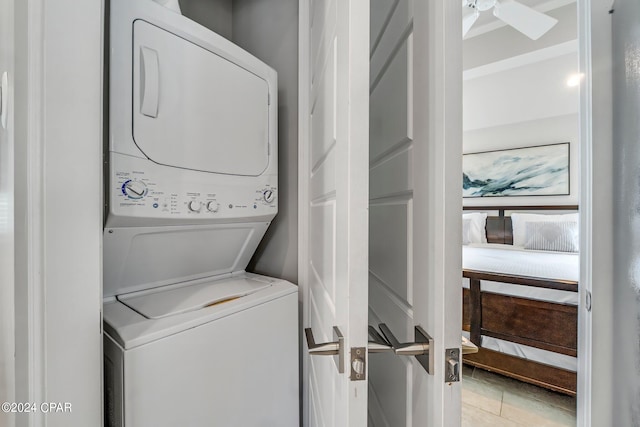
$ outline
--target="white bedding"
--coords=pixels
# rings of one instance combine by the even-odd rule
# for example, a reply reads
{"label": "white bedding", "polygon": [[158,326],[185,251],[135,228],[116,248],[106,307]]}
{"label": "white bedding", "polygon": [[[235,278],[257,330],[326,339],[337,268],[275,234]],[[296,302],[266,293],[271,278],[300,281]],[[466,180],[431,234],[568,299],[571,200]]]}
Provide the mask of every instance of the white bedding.
{"label": "white bedding", "polygon": [[[478,244],[476,245],[463,246],[463,269],[512,275],[551,279],[578,281],[579,275],[579,254],[527,250],[509,245],[493,244]],[[545,301],[578,305],[578,293],[574,292],[503,283],[483,280],[480,287],[484,291]],[[463,278],[462,286],[469,289],[469,279]]]}
{"label": "white bedding", "polygon": [[551,279],[578,281],[579,277],[579,253],[553,252],[528,250],[510,245],[492,244],[474,244],[463,247],[463,269],[491,272],[514,275]]}
{"label": "white bedding", "polygon": [[[463,269],[503,274],[549,279],[579,281],[579,254],[528,250],[510,245],[490,244],[474,244],[463,247]],[[488,337],[482,336],[482,347],[542,363],[570,370],[576,372],[576,358],[569,356]],[[481,289],[484,291],[545,301],[578,305],[578,292],[565,291],[481,280]],[[469,278],[463,278],[463,287],[469,288]],[[467,336],[468,332],[462,332]]]}

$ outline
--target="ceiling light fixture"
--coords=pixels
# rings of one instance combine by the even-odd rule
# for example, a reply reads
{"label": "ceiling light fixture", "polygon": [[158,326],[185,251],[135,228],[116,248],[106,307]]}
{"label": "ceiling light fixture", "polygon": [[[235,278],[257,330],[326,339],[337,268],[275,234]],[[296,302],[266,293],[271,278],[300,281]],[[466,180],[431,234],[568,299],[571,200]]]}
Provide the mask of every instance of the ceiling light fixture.
{"label": "ceiling light fixture", "polygon": [[579,86],[581,81],[585,74],[581,73],[576,73],[571,75],[570,75],[566,82],[567,86],[570,87],[574,87]]}
{"label": "ceiling light fixture", "polygon": [[524,34],[532,40],[536,40],[549,31],[558,21],[558,20],[514,0],[462,0],[462,6],[472,9],[472,13],[464,14],[463,19],[462,32],[464,37],[478,19],[481,13],[493,9],[493,15],[500,20]]}

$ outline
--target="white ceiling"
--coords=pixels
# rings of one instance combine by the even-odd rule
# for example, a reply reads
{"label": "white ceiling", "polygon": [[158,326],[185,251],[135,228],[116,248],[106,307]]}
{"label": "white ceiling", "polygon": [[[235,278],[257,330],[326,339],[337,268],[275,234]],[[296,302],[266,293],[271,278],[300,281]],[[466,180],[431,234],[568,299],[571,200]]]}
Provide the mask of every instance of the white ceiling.
{"label": "white ceiling", "polygon": [[[577,46],[577,17],[575,0],[515,0],[556,18],[560,21],[546,37],[533,41],[495,18],[490,11],[485,12],[470,31],[463,44],[464,62],[463,115],[465,132],[486,129],[494,129],[519,123],[531,122],[576,114],[579,103],[577,87],[568,87],[566,82],[570,75],[578,72]],[[473,35],[474,31],[479,32],[480,38]]]}
{"label": "white ceiling", "polygon": [[[482,13],[465,38],[466,39],[506,26],[503,22],[494,17],[491,10],[489,10]],[[577,0],[516,0],[520,3],[544,13],[567,5],[575,2]],[[473,9],[463,5],[462,10],[463,17],[473,13]]]}
{"label": "white ceiling", "polygon": [[463,92],[464,131],[502,126],[514,123],[519,123],[578,113],[579,93],[578,87],[567,87],[567,79],[578,72],[577,43],[569,43],[561,49],[551,49],[551,55],[541,56],[541,52],[536,52],[476,69],[466,73]]}

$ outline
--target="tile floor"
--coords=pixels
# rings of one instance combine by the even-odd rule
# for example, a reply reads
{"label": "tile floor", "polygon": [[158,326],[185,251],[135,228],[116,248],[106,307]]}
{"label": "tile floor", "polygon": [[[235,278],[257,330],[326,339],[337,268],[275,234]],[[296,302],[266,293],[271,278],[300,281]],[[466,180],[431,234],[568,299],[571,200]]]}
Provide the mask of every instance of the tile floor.
{"label": "tile floor", "polygon": [[464,365],[463,370],[462,393],[462,427],[521,427],[525,426],[538,427],[576,426],[576,398],[557,393],[483,370]]}

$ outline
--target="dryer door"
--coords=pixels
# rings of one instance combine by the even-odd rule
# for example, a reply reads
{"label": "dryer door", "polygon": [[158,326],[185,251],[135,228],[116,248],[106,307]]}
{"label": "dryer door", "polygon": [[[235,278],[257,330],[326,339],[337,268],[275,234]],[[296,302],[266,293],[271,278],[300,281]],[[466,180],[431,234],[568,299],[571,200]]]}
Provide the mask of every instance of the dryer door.
{"label": "dryer door", "polygon": [[258,176],[267,168],[269,159],[268,120],[269,87],[265,80],[234,63],[178,36],[141,20],[135,20],[133,35],[133,137],[137,146],[151,160],[160,164],[201,171],[235,175]]}

